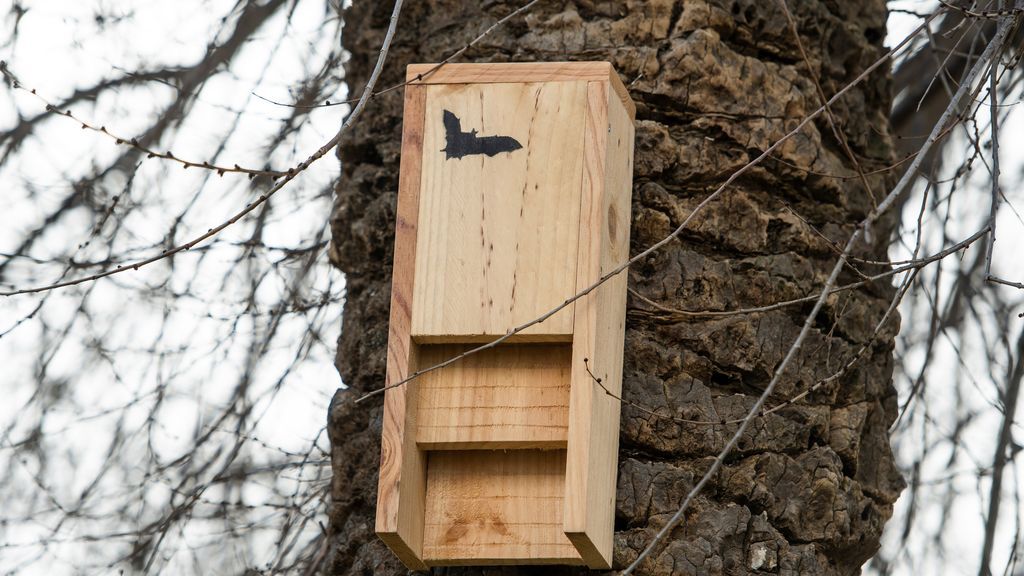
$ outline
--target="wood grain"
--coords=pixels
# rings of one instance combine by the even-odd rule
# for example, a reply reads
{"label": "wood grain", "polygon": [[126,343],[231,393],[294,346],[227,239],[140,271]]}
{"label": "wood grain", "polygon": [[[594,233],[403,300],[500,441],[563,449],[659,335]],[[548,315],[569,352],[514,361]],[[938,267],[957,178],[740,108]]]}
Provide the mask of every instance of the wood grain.
{"label": "wood grain", "polygon": [[583,81],[609,82],[618,97],[631,121],[635,120],[635,105],[629,96],[628,91],[611,64],[607,62],[525,62],[520,63],[450,63],[434,70],[437,64],[412,64],[407,67],[406,81],[418,84],[466,84]]}
{"label": "wood grain", "polygon": [[[413,301],[412,334],[417,342],[472,342],[493,339],[555,307],[575,291],[579,206],[583,153],[583,126],[587,87],[586,82],[557,82],[549,83],[428,85],[416,263],[416,288]],[[446,135],[441,116],[446,109],[460,118],[463,131],[478,130],[481,136],[499,135],[514,137],[524,149],[492,156],[476,155],[455,159],[445,157]],[[569,341],[573,329],[572,306],[519,334],[518,340]]]}
{"label": "wood grain", "polygon": [[[454,449],[565,448],[568,428],[569,379],[572,349],[568,344],[554,345],[527,344],[503,346],[476,354],[442,370],[425,374],[418,381],[417,443],[422,450]],[[468,345],[420,345],[420,365],[429,366],[462,353]]]}
{"label": "wood grain", "polygon": [[[375,531],[409,569],[426,569],[422,561],[423,517],[426,476],[426,457],[415,445],[416,383],[386,390],[384,402],[381,459]],[[401,381],[408,376],[410,367],[416,362],[416,346],[410,336],[414,280],[420,181],[426,87],[409,86],[406,93],[403,126],[403,154],[400,172],[386,374],[386,385]]]}
{"label": "wood grain", "polygon": [[[622,273],[606,282],[576,303],[566,476],[564,530],[590,568],[610,568],[613,541],[620,405],[594,382],[586,366],[613,394],[621,394],[623,341],[625,320],[626,274]],[[633,143],[634,138],[632,122],[617,98],[610,97],[607,84],[592,81],[589,86],[585,142],[585,159],[579,247],[578,290],[584,289],[628,257]]]}
{"label": "wood grain", "polygon": [[[458,355],[473,343],[491,340],[540,315],[592,283],[628,257],[633,140],[632,108],[624,89],[608,63],[556,64],[501,66],[449,65],[423,82],[407,86],[397,221],[386,386],[403,380],[414,371]],[[409,568],[478,564],[585,564],[593,568],[609,568],[611,561],[620,405],[593,382],[587,366],[617,395],[621,389],[626,280],[623,273],[511,342],[474,355],[385,393],[376,532]],[[458,154],[444,149],[457,116]],[[503,135],[484,147],[478,140]]]}
{"label": "wood grain", "polygon": [[562,531],[562,502],[564,485],[565,451],[516,450],[507,452],[497,451],[431,452],[427,488],[426,525],[424,535],[424,559],[427,565],[479,564],[581,564],[580,556]]}

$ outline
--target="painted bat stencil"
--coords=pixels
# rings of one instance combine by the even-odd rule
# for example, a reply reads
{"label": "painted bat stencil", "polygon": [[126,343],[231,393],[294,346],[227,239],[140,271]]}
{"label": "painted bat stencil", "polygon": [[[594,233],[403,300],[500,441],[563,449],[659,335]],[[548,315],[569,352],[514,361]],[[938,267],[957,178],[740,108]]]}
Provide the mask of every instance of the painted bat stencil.
{"label": "painted bat stencil", "polygon": [[491,156],[504,152],[512,152],[523,147],[516,139],[509,136],[477,136],[477,130],[474,129],[468,132],[462,131],[460,118],[446,108],[443,112],[443,119],[446,135],[446,146],[442,151],[446,153],[446,159],[460,159],[465,156],[471,155],[484,154]]}

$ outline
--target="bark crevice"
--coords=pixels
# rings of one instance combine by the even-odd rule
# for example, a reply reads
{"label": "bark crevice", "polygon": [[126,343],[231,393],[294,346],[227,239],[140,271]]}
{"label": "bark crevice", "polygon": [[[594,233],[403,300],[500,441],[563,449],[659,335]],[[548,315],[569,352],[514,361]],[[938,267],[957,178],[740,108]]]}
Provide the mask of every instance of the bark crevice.
{"label": "bark crevice", "polygon": [[[887,428],[896,416],[892,352],[897,320],[876,335],[872,332],[894,291],[884,282],[831,297],[816,327],[768,405],[780,404],[838,370],[864,343],[875,340],[853,370],[800,401],[754,423],[712,484],[700,495],[671,540],[641,571],[647,574],[855,574],[877,548],[881,530],[903,485],[889,448]],[[494,33],[465,55],[467,61],[609,60],[630,87],[638,112],[631,239],[634,253],[665,236],[711,189],[821,104],[784,18],[774,3],[755,0],[665,0],[606,2],[551,0]],[[837,258],[830,241],[844,243],[871,203],[824,116],[731,188],[677,240],[629,271],[629,288],[662,306],[684,310],[731,310],[813,295]],[[329,421],[334,472],[331,517],[331,574],[400,574],[406,571],[372,533],[381,415],[380,399],[354,408],[349,400],[383,384],[401,121],[401,91],[379,97],[340,149],[343,171],[332,221],[331,260],[346,273],[348,293],[338,354],[338,367],[349,390],[337,394]],[[629,298],[623,390],[625,399],[676,418],[729,420],[744,416],[799,329],[805,306],[719,319],[678,318],[654,311],[637,298]],[[634,559],[673,512],[736,427],[683,424],[623,406],[615,562],[620,567]],[[813,68],[826,94],[833,94],[879,57],[886,16],[883,0],[856,3],[807,2],[791,5]],[[406,7],[383,83],[400,81],[405,63],[439,61],[520,4],[502,1],[430,0]],[[864,171],[878,170],[892,162],[889,75],[883,68],[832,107]],[[373,66],[391,4],[357,0],[346,14],[347,79],[359,87]],[[448,568],[447,574],[532,574],[579,573],[571,568]],[[861,247],[856,256],[884,260],[887,231],[878,229],[875,244]],[[867,176],[875,191],[890,187],[886,172]],[[858,266],[867,275],[881,271],[880,267]]]}

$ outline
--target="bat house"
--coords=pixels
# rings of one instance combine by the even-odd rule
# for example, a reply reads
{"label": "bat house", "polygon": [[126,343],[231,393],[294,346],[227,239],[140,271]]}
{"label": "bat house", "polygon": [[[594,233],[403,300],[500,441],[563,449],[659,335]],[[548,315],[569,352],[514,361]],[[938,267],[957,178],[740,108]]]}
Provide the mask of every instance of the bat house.
{"label": "bat house", "polygon": [[620,405],[604,391],[620,394],[626,299],[626,274],[618,274],[562,309],[495,346],[394,387],[409,376],[504,335],[558,307],[628,259],[635,108],[613,67],[607,62],[479,64],[411,65],[407,71],[389,333],[376,532],[408,567],[505,564],[573,564],[605,569],[611,567]]}

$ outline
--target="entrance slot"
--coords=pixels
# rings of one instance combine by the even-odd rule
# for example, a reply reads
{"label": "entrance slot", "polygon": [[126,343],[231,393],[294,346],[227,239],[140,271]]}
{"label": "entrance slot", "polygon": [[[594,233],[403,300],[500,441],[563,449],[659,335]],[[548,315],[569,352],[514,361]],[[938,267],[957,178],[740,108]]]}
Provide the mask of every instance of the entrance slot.
{"label": "entrance slot", "polygon": [[[415,388],[417,396],[416,443],[423,450],[523,449],[528,448],[565,449],[567,444],[572,344],[561,344],[519,344],[503,345],[471,355],[447,367],[424,374],[417,379]],[[418,361],[411,371],[435,365],[470,349],[472,344],[420,344]]]}

